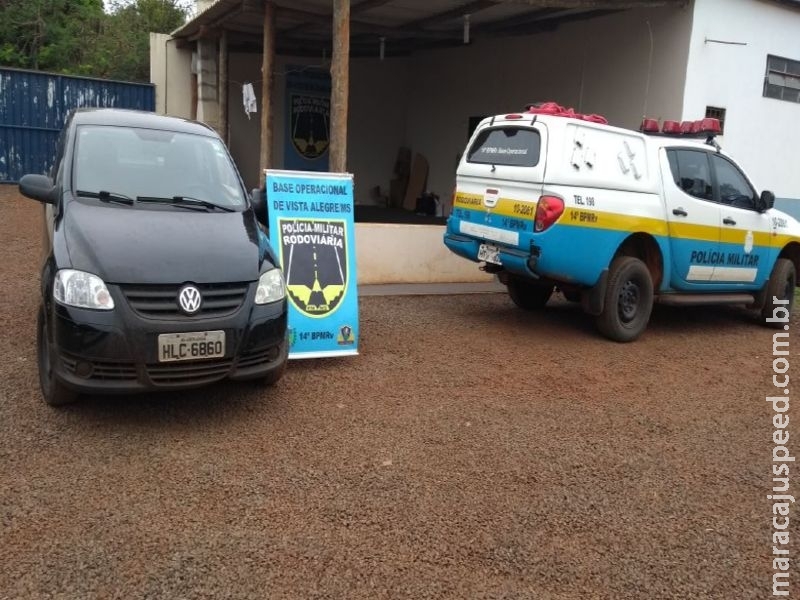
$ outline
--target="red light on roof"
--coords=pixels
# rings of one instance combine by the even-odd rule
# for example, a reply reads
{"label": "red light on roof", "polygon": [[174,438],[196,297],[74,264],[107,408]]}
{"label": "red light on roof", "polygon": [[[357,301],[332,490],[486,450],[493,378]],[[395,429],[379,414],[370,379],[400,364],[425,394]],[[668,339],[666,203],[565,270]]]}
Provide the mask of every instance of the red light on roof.
{"label": "red light on roof", "polygon": [[504,116],[506,120],[522,119],[523,117],[522,115],[518,114],[509,114]]}
{"label": "red light on roof", "polygon": [[662,129],[662,133],[667,134],[673,135],[677,135],[681,133],[681,126],[679,122],[672,120],[666,120],[663,124]]}
{"label": "red light on roof", "polygon": [[700,121],[700,132],[704,133],[713,134],[721,134],[721,128],[720,121],[715,118],[705,118]]}
{"label": "red light on roof", "polygon": [[680,132],[683,134],[690,134],[692,131],[693,122],[689,121],[683,121],[680,126]]}
{"label": "red light on roof", "polygon": [[648,118],[644,118],[641,127],[641,131],[645,133],[658,133],[660,129],[659,126],[658,120]]}
{"label": "red light on roof", "polygon": [[702,122],[701,120],[697,120],[692,123],[691,132],[693,134],[697,134],[702,132]]}

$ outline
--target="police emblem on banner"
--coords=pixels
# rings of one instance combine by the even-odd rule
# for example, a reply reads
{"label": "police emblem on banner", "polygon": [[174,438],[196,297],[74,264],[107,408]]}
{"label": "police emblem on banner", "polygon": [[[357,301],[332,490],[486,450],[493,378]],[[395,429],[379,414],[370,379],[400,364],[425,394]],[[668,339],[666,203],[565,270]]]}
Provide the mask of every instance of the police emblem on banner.
{"label": "police emblem on banner", "polygon": [[300,156],[310,160],[314,160],[320,157],[328,150],[329,141],[330,99],[324,97],[304,94],[291,94],[291,139],[294,147]]}
{"label": "police emblem on banner", "polygon": [[281,258],[290,302],[301,312],[310,317],[325,317],[337,309],[345,295],[348,279],[346,222],[342,220],[301,219],[279,219]]}

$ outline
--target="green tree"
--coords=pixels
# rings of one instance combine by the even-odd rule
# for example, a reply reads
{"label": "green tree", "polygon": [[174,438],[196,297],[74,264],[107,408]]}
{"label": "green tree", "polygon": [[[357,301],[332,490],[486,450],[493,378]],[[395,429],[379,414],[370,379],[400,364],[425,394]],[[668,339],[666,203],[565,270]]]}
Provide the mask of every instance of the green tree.
{"label": "green tree", "polygon": [[106,19],[92,56],[90,67],[98,76],[131,81],[149,81],[149,32],[168,33],[178,28],[185,21],[186,12],[176,0],[137,0],[133,2],[115,0],[110,3],[110,13]]}
{"label": "green tree", "polygon": [[179,27],[185,20],[191,5],[184,0],[113,0],[107,3],[105,13],[103,0],[0,0],[0,65],[132,81],[149,81],[149,32],[168,33]]}
{"label": "green tree", "polygon": [[0,65],[71,73],[76,71],[90,48],[85,43],[96,36],[106,15],[103,12],[102,0],[0,0]]}

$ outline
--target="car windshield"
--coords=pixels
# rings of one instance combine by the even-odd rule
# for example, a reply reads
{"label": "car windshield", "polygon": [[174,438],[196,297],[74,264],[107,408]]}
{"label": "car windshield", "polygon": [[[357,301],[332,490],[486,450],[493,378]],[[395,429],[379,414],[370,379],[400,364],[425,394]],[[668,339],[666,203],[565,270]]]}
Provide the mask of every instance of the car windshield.
{"label": "car windshield", "polygon": [[243,208],[246,204],[239,178],[226,149],[221,141],[216,138],[170,131],[130,127],[85,125],[78,128],[75,156],[75,189],[91,194],[101,192],[132,198],[145,197],[171,199],[178,197],[189,197],[225,207]]}

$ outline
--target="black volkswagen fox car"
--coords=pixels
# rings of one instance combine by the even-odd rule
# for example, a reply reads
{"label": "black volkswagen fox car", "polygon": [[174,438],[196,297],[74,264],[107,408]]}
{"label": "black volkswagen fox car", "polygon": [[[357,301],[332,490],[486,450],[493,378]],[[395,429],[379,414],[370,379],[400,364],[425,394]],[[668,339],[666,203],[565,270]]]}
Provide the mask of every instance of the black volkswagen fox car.
{"label": "black volkswagen fox car", "polygon": [[222,379],[261,379],[274,384],[283,374],[287,359],[287,310],[284,279],[263,227],[266,211],[265,198],[255,192],[249,197],[225,145],[214,131],[200,123],[140,112],[109,109],[80,109],[70,114],[60,135],[51,176],[26,175],[19,182],[21,194],[45,203],[45,253],[41,275],[41,304],[38,317],[37,354],[41,388],[45,401],[54,406],[71,402],[81,393],[129,392],[189,388]]}

